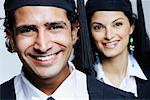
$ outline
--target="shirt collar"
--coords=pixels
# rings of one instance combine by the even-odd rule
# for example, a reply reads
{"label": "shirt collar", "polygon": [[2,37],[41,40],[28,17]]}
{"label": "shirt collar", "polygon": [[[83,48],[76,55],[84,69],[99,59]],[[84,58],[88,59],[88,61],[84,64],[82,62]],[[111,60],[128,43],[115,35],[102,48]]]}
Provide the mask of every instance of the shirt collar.
{"label": "shirt collar", "polygon": [[[146,80],[147,80],[147,79],[139,65],[133,56],[129,54],[128,57],[128,65],[127,72],[127,76],[129,76],[134,77],[132,76],[137,77],[141,79]],[[103,81],[104,78],[105,80],[105,76],[102,68],[102,64],[98,61],[100,60],[97,60],[94,66],[94,68],[97,73],[97,77],[96,77],[98,80]]]}
{"label": "shirt collar", "polygon": [[53,98],[54,96],[55,100],[61,100],[59,99],[63,100],[66,99],[66,96],[69,100],[70,97],[74,97],[74,94],[72,90],[75,90],[75,85],[74,87],[75,79],[74,80],[75,73],[76,71],[74,70],[76,70],[74,65],[72,64],[74,63],[68,62],[70,71],[72,73],[66,78],[68,79],[64,79],[66,80],[61,84],[61,86],[57,88],[57,89],[52,95]]}
{"label": "shirt collar", "polygon": [[96,78],[101,81],[103,81],[104,75],[103,68],[102,70],[102,65],[99,61],[98,58],[94,66],[94,70],[95,70],[97,74]]}
{"label": "shirt collar", "polygon": [[[74,76],[76,70],[74,65],[69,61],[68,61],[70,72],[71,73],[61,85],[51,96],[54,98],[56,99],[54,100],[59,100],[60,98],[63,99],[60,97],[67,97],[68,95],[72,96],[72,91],[71,91],[74,85],[70,83],[75,83],[74,80],[73,76]],[[47,95],[34,86],[28,81],[24,75],[23,70],[21,73],[21,80],[23,84],[22,85],[23,90],[27,92],[24,92],[26,96],[33,100],[45,100],[49,97],[51,97]],[[64,91],[65,90],[67,91]]]}
{"label": "shirt collar", "polygon": [[128,57],[128,63],[127,74],[128,76],[132,76],[137,77],[144,80],[148,80],[144,74],[138,63],[133,56],[129,54]]}
{"label": "shirt collar", "polygon": [[41,99],[45,100],[49,97],[47,95],[34,86],[29,82],[29,79],[28,81],[24,75],[24,73],[22,70],[21,75],[21,80],[22,86],[24,93],[29,99],[34,100],[41,100]]}

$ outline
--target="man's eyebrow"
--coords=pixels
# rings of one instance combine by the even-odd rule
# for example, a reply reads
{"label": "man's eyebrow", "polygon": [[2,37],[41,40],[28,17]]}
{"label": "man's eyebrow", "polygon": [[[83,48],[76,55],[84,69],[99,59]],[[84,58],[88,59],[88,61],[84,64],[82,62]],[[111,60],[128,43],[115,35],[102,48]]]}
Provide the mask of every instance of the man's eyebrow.
{"label": "man's eyebrow", "polygon": [[36,26],[34,25],[22,25],[17,27],[16,26],[16,31],[19,32],[23,31],[21,30],[23,29],[32,28],[36,28]]}
{"label": "man's eyebrow", "polygon": [[16,27],[17,31],[18,29],[27,28],[35,28],[37,26],[33,25],[23,25]]}
{"label": "man's eyebrow", "polygon": [[66,27],[66,23],[63,21],[57,21],[53,22],[48,22],[45,24],[43,25],[47,26],[60,25],[65,25]]}

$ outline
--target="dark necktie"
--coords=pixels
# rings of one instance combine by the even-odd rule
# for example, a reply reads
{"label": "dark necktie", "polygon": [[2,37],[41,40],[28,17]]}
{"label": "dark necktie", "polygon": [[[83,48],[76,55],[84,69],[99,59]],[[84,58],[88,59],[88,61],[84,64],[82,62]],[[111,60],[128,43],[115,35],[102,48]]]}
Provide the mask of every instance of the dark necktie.
{"label": "dark necktie", "polygon": [[47,100],[56,100],[52,97],[48,97],[50,98],[47,98]]}

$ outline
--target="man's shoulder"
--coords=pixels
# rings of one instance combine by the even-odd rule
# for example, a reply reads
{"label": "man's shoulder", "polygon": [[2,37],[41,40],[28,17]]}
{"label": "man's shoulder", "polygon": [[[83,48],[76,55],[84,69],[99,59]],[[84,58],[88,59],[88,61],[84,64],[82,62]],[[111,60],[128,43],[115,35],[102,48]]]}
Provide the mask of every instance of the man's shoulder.
{"label": "man's shoulder", "polygon": [[10,100],[15,99],[15,95],[14,82],[14,78],[13,78],[8,81],[0,85],[0,99],[3,99],[1,100],[6,99],[12,99]]}
{"label": "man's shoulder", "polygon": [[13,85],[14,81],[14,78],[10,79],[9,81],[7,81],[0,85],[0,88],[1,92],[4,91],[9,90],[13,87],[14,83]]}
{"label": "man's shoulder", "polygon": [[108,85],[104,83],[97,80],[96,79],[96,78],[91,76],[87,76],[87,83],[89,95],[91,99],[91,100],[100,99],[100,98],[103,99],[113,99],[111,98],[120,99],[130,99],[134,98],[134,95],[132,93],[126,92],[121,90]]}

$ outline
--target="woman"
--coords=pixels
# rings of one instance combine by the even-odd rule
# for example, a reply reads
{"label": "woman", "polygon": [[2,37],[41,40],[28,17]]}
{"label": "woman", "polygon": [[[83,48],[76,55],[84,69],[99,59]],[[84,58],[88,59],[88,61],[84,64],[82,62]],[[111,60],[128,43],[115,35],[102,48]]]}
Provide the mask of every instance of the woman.
{"label": "woman", "polygon": [[86,6],[87,16],[89,28],[89,30],[91,33],[91,41],[95,55],[94,65],[94,69],[96,73],[96,77],[98,80],[115,87],[125,91],[133,93],[136,97],[141,98],[150,98],[150,68],[149,63],[143,62],[147,60],[146,59],[145,57],[149,57],[150,52],[150,43],[145,30],[144,21],[140,19],[144,16],[140,15],[142,14],[141,9],[141,1],[137,0],[138,8],[139,6],[138,12],[140,12],[138,16],[138,21],[133,15],[131,3],[129,0],[88,0]]}

